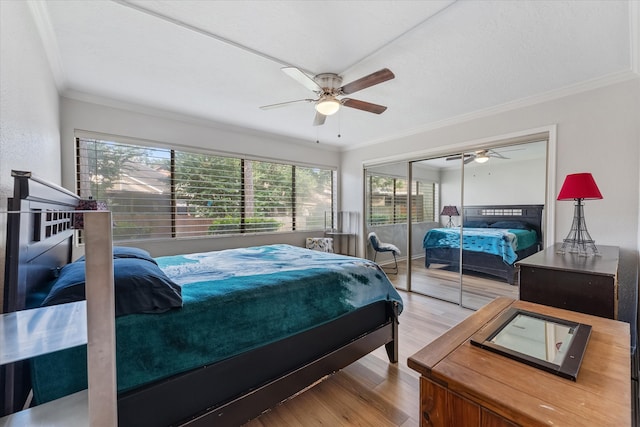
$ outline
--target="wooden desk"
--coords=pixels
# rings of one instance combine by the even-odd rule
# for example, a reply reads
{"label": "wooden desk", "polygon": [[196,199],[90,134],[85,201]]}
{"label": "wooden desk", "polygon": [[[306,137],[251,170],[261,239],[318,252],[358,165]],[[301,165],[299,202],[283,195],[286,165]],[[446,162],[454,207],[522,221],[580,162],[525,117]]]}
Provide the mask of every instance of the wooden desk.
{"label": "wooden desk", "polygon": [[619,248],[614,246],[597,246],[600,255],[587,257],[578,255],[574,253],[557,254],[561,244],[555,244],[516,263],[520,272],[520,299],[541,304],[613,319],[618,319],[618,282],[617,277],[619,253]]}
{"label": "wooden desk", "polygon": [[[422,427],[486,426],[615,426],[631,426],[631,398],[629,342],[629,324],[603,318],[506,298],[498,298],[475,313],[408,359],[408,366],[420,373],[420,418]],[[510,306],[591,325],[592,331],[576,382],[557,376],[470,344],[469,338]]]}

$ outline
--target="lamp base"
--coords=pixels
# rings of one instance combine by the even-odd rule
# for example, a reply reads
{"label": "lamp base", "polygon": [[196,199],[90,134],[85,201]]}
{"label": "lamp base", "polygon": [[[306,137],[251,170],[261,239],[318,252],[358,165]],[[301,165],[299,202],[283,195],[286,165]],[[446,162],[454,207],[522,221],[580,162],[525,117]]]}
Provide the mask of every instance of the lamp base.
{"label": "lamp base", "polygon": [[600,254],[598,251],[594,241],[593,240],[573,239],[567,238],[563,240],[563,244],[557,252],[559,254],[572,253],[576,253],[580,256],[599,256]]}
{"label": "lamp base", "polygon": [[452,220],[451,217],[452,216],[449,216],[449,220],[447,224],[444,226],[447,228],[454,228],[455,226],[455,225]]}
{"label": "lamp base", "polygon": [[595,242],[591,237],[586,227],[583,212],[583,206],[581,202],[582,199],[576,199],[573,222],[568,236],[563,240],[563,244],[557,252],[559,254],[572,253],[576,253],[580,256],[596,256],[600,255],[595,244]]}

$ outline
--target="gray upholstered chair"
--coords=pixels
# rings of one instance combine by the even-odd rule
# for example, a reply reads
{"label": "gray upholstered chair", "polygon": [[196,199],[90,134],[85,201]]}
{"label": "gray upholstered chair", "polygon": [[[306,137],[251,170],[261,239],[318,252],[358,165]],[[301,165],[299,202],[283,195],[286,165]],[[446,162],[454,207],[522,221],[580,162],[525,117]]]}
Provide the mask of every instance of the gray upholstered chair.
{"label": "gray upholstered chair", "polygon": [[369,241],[371,245],[374,250],[374,257],[373,261],[375,262],[377,253],[382,252],[391,252],[393,256],[394,260],[394,268],[389,267],[387,271],[394,274],[398,274],[398,267],[397,260],[396,256],[401,254],[400,250],[394,245],[389,243],[382,243],[375,232],[371,232],[368,236]]}

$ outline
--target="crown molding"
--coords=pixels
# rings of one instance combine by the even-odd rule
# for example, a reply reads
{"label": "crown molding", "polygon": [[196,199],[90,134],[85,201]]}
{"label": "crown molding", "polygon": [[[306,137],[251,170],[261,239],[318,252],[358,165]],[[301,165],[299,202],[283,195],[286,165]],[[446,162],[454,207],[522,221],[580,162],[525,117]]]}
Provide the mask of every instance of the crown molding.
{"label": "crown molding", "polygon": [[387,143],[394,140],[417,135],[445,127],[459,124],[473,120],[488,117],[513,110],[543,103],[604,87],[629,80],[638,79],[639,75],[631,70],[626,70],[604,76],[524,98],[479,110],[423,125],[392,136],[357,144],[347,147],[343,147],[342,151],[349,151],[371,146],[380,143]]}
{"label": "crown molding", "polygon": [[331,145],[324,145],[320,146],[307,140],[300,139],[288,136],[216,121],[208,118],[189,115],[128,102],[69,89],[61,93],[61,97],[66,99],[89,103],[104,107],[122,110],[150,116],[156,118],[161,118],[203,127],[219,131],[253,136],[265,138],[291,144],[310,146],[314,148],[328,151],[339,152],[338,148]]}
{"label": "crown molding", "polygon": [[629,4],[630,28],[630,36],[631,40],[630,45],[631,50],[630,55],[631,55],[632,71],[638,75],[640,75],[640,1],[630,1]]}
{"label": "crown molding", "polygon": [[32,15],[45,52],[58,92],[61,93],[67,87],[66,74],[64,69],[63,62],[57,40],[50,18],[46,2],[42,0],[28,0],[27,3]]}

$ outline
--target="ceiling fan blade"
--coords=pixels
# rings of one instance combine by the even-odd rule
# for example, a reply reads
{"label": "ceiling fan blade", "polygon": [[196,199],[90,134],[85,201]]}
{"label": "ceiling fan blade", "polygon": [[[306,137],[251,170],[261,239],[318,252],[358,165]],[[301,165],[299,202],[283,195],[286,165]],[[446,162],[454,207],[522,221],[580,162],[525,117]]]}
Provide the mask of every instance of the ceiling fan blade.
{"label": "ceiling fan blade", "polygon": [[261,106],[258,108],[265,110],[282,107],[298,103],[307,102],[314,102],[317,100],[313,99],[302,99],[300,100],[290,101],[279,103]]}
{"label": "ceiling fan blade", "polygon": [[314,119],[313,126],[319,126],[324,124],[326,119],[326,116],[318,112],[317,111]]}
{"label": "ceiling fan blade", "polygon": [[[499,148],[500,152],[505,153],[503,152],[518,151],[525,150],[527,149],[522,147],[514,148],[509,148],[509,146],[505,146],[507,147],[501,147]],[[495,150],[491,150],[489,151],[495,152]]]}
{"label": "ceiling fan blade", "polygon": [[394,78],[395,76],[389,69],[385,68],[378,71],[363,77],[345,85],[340,88],[341,93],[346,95],[351,94],[369,87],[383,82]]}
{"label": "ceiling fan blade", "polygon": [[318,83],[306,74],[299,69],[295,67],[283,67],[281,70],[290,77],[310,90],[314,92],[321,93],[323,92],[322,86],[321,88]]}
{"label": "ceiling fan blade", "polygon": [[474,158],[477,156],[473,156],[469,157],[464,160],[464,164],[467,164],[471,162],[476,159]]}
{"label": "ceiling fan blade", "polygon": [[488,156],[491,157],[503,159],[509,159],[501,154],[498,152],[493,150],[489,150],[487,153]]}
{"label": "ceiling fan blade", "polygon": [[346,98],[341,100],[341,103],[345,106],[377,114],[383,113],[388,107],[384,106],[367,102],[348,98]]}
{"label": "ceiling fan blade", "polygon": [[[454,155],[456,156],[451,156],[446,158],[447,161],[456,160],[460,160],[462,157],[462,155]],[[469,154],[464,154],[464,158],[475,157],[475,155]]]}

